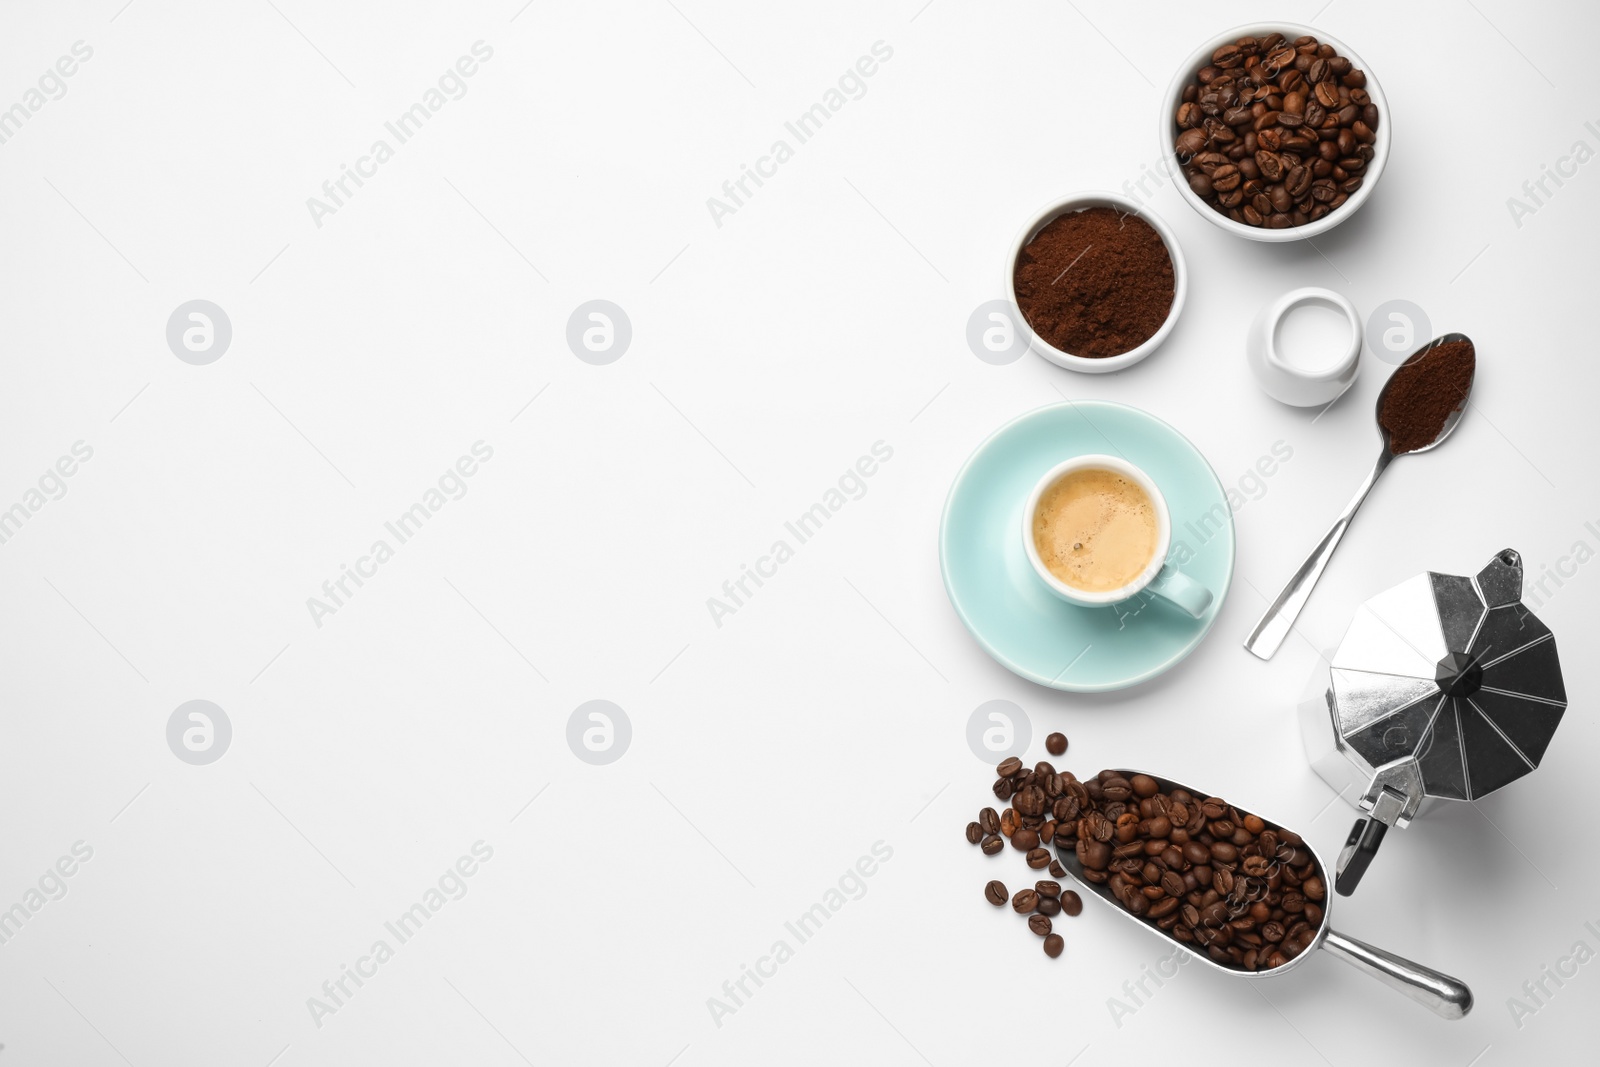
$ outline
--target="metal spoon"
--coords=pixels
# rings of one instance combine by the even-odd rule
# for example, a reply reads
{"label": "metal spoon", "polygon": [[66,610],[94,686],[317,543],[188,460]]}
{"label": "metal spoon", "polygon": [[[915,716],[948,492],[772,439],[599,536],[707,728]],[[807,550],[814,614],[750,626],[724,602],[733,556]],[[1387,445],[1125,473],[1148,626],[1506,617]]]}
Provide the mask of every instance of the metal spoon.
{"label": "metal spoon", "polygon": [[[1382,451],[1374,468],[1331,528],[1292,577],[1277,598],[1262,616],[1245,642],[1245,649],[1263,660],[1271,659],[1289,633],[1357,511],[1380,476],[1397,455],[1390,450],[1390,434],[1379,423]],[[1429,444],[1405,454],[1425,452],[1438,447],[1453,431],[1464,413],[1472,385],[1470,379],[1460,407],[1449,415],[1436,438]],[[1440,344],[1456,341],[1471,341],[1465,334],[1447,333],[1429,342],[1410,356],[1401,366],[1412,365]],[[1395,378],[1392,374],[1377,398],[1375,417],[1380,413]]]}
{"label": "metal spoon", "polygon": [[[1462,1018],[1471,1010],[1474,995],[1462,981],[1336,932],[1330,925],[1335,896],[1330,894],[1321,902],[1325,913],[1316,935],[1304,951],[1279,967],[1253,972],[1222,966],[1208,956],[1129,912],[1115,897],[1108,884],[1096,884],[1087,880],[1075,849],[1056,846],[1057,858],[1070,875],[1092,894],[1105,900],[1116,912],[1188,953],[1192,958],[1220,972],[1235,977],[1255,979],[1279,976],[1306,961],[1318,947],[1323,949],[1444,1018],[1453,1020]],[[1151,774],[1163,793],[1183,788],[1198,798],[1208,794]],[[1312,853],[1323,875],[1332,870],[1307,841],[1302,845]],[[1128,778],[1143,772],[1123,768],[1116,773]]]}

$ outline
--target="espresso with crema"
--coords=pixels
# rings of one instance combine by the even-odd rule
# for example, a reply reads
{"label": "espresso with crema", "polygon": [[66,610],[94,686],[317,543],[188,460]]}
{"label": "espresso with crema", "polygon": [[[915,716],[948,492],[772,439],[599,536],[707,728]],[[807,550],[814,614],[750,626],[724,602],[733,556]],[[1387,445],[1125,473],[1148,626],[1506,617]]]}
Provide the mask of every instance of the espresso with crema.
{"label": "espresso with crema", "polygon": [[1042,494],[1033,518],[1032,528],[1035,547],[1046,568],[1057,579],[1074,589],[1093,593],[1117,590],[1137,580],[1144,572],[1156,553],[1159,539],[1157,511],[1149,495],[1138,482],[1112,469],[1086,468],[1066,473]]}

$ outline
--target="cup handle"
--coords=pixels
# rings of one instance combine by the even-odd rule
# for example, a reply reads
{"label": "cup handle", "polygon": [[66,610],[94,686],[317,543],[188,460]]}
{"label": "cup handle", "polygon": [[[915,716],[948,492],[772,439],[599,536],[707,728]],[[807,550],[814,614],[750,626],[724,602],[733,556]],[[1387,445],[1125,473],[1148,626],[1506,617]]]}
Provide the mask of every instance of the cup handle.
{"label": "cup handle", "polygon": [[1170,564],[1166,564],[1152,581],[1146,586],[1145,591],[1161,597],[1173,603],[1193,617],[1200,618],[1212,604],[1213,596],[1209,589],[1183,574]]}

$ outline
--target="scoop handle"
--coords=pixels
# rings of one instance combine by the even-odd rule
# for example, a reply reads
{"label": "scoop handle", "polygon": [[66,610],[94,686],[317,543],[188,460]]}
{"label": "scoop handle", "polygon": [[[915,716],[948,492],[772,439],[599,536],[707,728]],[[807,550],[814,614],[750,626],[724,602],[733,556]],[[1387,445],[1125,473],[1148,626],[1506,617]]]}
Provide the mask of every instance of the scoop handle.
{"label": "scoop handle", "polygon": [[1360,506],[1393,457],[1386,446],[1368,477],[1328,532],[1294,574],[1271,606],[1266,610],[1245,642],[1245,648],[1260,659],[1271,659],[1288,635]]}
{"label": "scoop handle", "polygon": [[1473,1007],[1473,995],[1470,989],[1458,979],[1410,961],[1329,929],[1322,946],[1340,959],[1408,997],[1446,1020],[1462,1019]]}

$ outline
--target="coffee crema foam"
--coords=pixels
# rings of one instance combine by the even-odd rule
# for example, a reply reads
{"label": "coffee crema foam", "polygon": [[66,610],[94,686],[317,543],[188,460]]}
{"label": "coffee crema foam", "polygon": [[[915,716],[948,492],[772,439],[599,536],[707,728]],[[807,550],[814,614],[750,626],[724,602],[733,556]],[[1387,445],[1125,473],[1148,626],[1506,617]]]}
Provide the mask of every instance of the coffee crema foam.
{"label": "coffee crema foam", "polygon": [[1159,537],[1156,510],[1147,492],[1135,481],[1116,471],[1100,468],[1086,468],[1066,473],[1043,493],[1033,516],[1033,538],[1039,557],[1052,575],[1070,587],[1086,592],[1106,592],[1122,588],[1138,579],[1154,557]]}

